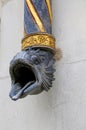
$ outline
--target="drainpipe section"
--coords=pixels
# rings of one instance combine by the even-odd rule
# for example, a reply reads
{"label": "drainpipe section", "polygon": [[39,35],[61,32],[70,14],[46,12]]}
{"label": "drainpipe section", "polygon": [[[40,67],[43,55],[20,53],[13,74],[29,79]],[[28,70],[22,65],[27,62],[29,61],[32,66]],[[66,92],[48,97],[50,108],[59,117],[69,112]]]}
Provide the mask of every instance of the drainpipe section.
{"label": "drainpipe section", "polygon": [[28,95],[35,95],[40,93],[44,91],[43,90],[47,91],[52,87],[52,83],[54,79],[54,71],[55,73],[54,65],[55,59],[54,61],[55,49],[55,39],[52,34],[52,11],[51,4],[52,6],[51,0],[24,0],[24,38],[22,39],[21,46],[21,52],[20,52],[15,56],[14,57],[10,63],[10,68],[9,68],[11,80],[11,89],[10,94],[9,94],[12,100],[18,100],[18,99],[26,97]]}

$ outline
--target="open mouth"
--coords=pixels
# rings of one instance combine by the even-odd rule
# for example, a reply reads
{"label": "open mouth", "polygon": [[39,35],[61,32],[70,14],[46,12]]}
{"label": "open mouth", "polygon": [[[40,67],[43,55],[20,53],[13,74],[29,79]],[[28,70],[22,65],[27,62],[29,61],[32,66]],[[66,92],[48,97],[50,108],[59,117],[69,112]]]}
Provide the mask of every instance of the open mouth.
{"label": "open mouth", "polygon": [[10,97],[14,100],[18,100],[16,99],[21,98],[27,95],[28,91],[31,91],[29,90],[33,89],[33,84],[37,83],[36,82],[36,78],[35,74],[32,69],[30,65],[25,64],[21,63],[16,64],[13,68],[13,70],[11,70],[12,72],[13,77],[14,81],[11,92],[10,93]]}
{"label": "open mouth", "polygon": [[28,82],[32,82],[36,81],[35,75],[34,74],[30,66],[29,66],[22,64],[18,64],[14,69],[15,82],[19,82],[21,86],[22,89]]}

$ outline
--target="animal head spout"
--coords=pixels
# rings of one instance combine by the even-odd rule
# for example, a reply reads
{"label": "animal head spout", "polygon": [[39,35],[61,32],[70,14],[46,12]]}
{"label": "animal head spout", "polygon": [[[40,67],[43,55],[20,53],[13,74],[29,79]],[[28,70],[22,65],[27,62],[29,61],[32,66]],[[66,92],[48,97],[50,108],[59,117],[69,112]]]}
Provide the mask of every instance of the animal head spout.
{"label": "animal head spout", "polygon": [[10,93],[10,97],[14,100],[18,100],[16,99],[22,98],[28,95],[33,95],[41,93],[43,90],[48,91],[52,86],[52,81],[54,80],[53,75],[55,70],[53,65],[54,65],[53,53],[50,52],[45,50],[34,48],[29,48],[31,49],[24,50],[17,54],[13,59],[10,64],[10,73],[12,84],[11,92]]}

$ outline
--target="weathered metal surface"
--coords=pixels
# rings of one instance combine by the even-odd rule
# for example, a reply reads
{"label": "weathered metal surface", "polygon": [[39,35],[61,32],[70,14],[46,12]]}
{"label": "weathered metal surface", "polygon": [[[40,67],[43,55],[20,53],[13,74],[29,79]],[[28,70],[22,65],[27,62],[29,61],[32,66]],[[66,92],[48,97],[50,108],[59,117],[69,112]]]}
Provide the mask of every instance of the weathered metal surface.
{"label": "weathered metal surface", "polygon": [[18,100],[16,99],[22,98],[28,95],[32,95],[41,93],[43,90],[48,91],[52,86],[52,82],[54,79],[54,75],[53,75],[55,71],[54,66],[54,58],[53,58],[55,54],[55,39],[52,35],[52,16],[51,1],[49,0],[25,0],[24,3],[24,34],[25,36],[23,40],[22,41],[22,51],[17,54],[13,59],[10,64],[10,73],[12,85],[12,90],[11,88],[10,97],[14,100]]}
{"label": "weathered metal surface", "polygon": [[47,53],[47,51],[40,49],[29,48],[28,50],[22,51],[15,56],[11,62],[10,71],[10,73],[12,81],[12,89],[10,93],[10,97],[14,100],[18,100],[16,99],[24,97],[29,94],[31,95],[34,94],[38,94],[44,90],[47,91],[52,87],[52,81],[54,80],[53,75],[53,74],[55,70],[53,65],[54,63],[53,56],[54,55],[50,52]]}

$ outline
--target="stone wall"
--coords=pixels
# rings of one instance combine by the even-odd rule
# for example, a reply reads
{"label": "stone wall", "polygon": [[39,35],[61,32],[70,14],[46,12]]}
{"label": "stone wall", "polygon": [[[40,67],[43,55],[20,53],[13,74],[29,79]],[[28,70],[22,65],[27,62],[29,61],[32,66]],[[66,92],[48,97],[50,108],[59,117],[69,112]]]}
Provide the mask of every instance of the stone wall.
{"label": "stone wall", "polygon": [[3,130],[60,130],[86,130],[86,73],[85,75],[86,69],[86,1],[82,0],[52,0],[53,6],[53,34],[55,35],[57,42],[56,41],[57,47],[61,47],[63,54],[63,58],[56,63],[56,71],[55,75],[56,79],[53,85],[53,87],[48,93],[44,92],[42,94],[35,96],[29,96],[23,99],[16,102],[12,101],[9,97],[10,86],[9,69],[9,63],[13,56],[20,50],[21,46],[21,40],[23,37],[23,0],[3,0],[2,5],[1,31],[0,54],[0,129]]}

